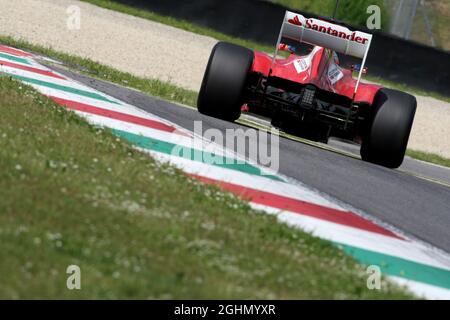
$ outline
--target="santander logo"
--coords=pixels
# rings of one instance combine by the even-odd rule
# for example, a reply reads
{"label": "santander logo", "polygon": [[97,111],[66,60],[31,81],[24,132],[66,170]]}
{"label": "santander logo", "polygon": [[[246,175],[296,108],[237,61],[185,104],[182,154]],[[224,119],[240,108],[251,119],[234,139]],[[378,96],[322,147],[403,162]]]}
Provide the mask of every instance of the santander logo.
{"label": "santander logo", "polygon": [[[306,20],[304,28],[309,29],[328,34],[332,36],[337,37],[348,40],[363,44],[365,44],[370,40],[361,36],[356,36],[356,32],[349,33],[342,30],[338,30],[333,27],[337,25],[327,23],[317,19],[308,18]],[[299,26],[303,26],[303,24],[300,20],[297,14],[294,18],[288,19],[289,23]]]}
{"label": "santander logo", "polygon": [[288,22],[292,24],[302,26],[302,24],[298,17],[299,16],[295,16],[293,19],[289,19]]}

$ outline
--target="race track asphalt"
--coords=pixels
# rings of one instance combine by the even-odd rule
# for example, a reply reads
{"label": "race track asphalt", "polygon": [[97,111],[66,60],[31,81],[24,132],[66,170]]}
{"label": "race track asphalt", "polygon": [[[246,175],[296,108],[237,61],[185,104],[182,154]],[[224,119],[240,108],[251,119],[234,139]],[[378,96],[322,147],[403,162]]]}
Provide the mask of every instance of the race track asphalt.
{"label": "race track asphalt", "polygon": [[[376,220],[389,224],[411,236],[429,243],[450,253],[450,186],[420,178],[402,171],[383,168],[345,155],[281,137],[279,143],[280,153],[279,172],[284,175],[329,195],[363,212]],[[202,120],[203,129],[216,128],[224,132],[228,128],[248,128],[239,124],[227,122],[202,115],[195,110],[164,101],[141,93],[137,91],[87,77],[62,68],[51,67],[55,70],[91,87],[149,112],[190,130],[194,129],[194,121]],[[406,166],[413,171],[415,166],[425,172],[433,172],[434,178],[441,176],[446,181],[450,175],[448,168],[434,166],[408,159]]]}

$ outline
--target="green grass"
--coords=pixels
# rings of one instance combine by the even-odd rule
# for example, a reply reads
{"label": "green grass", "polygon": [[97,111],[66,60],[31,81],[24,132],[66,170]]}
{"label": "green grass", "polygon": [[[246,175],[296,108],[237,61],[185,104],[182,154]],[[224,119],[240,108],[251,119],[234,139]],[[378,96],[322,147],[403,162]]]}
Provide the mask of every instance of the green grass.
{"label": "green grass", "polygon": [[[366,273],[354,260],[329,243],[277,222],[275,217],[252,210],[247,204],[226,193],[194,181],[172,166],[159,164],[150,157],[137,151],[129,144],[113,136],[109,130],[93,127],[74,114],[59,106],[30,88],[5,76],[0,76],[0,89],[0,223],[0,298],[106,298],[201,298],[206,299],[245,298],[382,299],[413,298],[402,290],[385,281],[380,292],[366,289]],[[81,290],[66,289],[66,268],[73,263],[81,268]]]}
{"label": "green grass", "polygon": [[[424,18],[422,10],[425,9],[436,46],[441,49],[449,51],[450,49],[450,36],[448,31],[450,23],[450,0],[423,0],[423,6],[420,6],[413,21],[410,37],[410,39],[424,44],[430,46],[432,45],[430,37],[427,31],[426,22]],[[398,4],[398,0],[388,0],[387,5],[392,8],[396,8]]]}
{"label": "green grass", "polygon": [[435,154],[420,151],[412,150],[407,150],[406,154],[411,157],[420,160],[436,164],[443,166],[450,167],[450,159],[445,158]]}
{"label": "green grass", "polygon": [[[440,1],[430,1],[427,9],[427,13],[429,14],[431,20],[432,30],[434,36],[437,43],[437,46],[445,50],[450,51],[450,36],[448,31],[450,23],[450,1],[446,0],[442,0]],[[428,43],[427,41],[423,43]],[[421,29],[424,30],[424,28]],[[430,40],[426,39],[428,41]]]}

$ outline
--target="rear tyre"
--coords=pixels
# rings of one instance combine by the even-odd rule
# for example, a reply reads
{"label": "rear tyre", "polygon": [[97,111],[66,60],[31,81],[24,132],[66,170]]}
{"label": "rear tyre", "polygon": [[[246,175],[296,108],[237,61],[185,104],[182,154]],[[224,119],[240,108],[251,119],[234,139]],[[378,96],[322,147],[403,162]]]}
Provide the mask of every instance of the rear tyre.
{"label": "rear tyre", "polygon": [[368,120],[367,132],[364,134],[361,149],[361,156],[363,160],[390,168],[397,168],[402,164],[410,134],[415,114],[417,103],[415,97],[400,91],[383,88],[379,90],[375,98],[372,106],[373,112],[371,116]]}
{"label": "rear tyre", "polygon": [[254,56],[253,52],[247,48],[224,42],[219,42],[213,49],[209,59],[202,83],[197,102],[198,111],[203,114],[229,121],[234,121],[238,119],[241,113],[241,106],[244,104],[243,97],[246,80],[253,62]]}

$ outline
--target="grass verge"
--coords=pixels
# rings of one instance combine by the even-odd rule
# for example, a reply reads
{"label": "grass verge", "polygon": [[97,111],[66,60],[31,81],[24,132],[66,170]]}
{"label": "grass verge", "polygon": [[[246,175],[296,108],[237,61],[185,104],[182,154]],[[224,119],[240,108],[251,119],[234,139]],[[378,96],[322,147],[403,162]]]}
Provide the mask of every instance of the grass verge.
{"label": "grass verge", "polygon": [[[269,46],[235,37],[230,36],[213,30],[208,28],[197,25],[181,19],[175,19],[171,17],[160,15],[144,9],[140,9],[108,0],[80,0],[103,8],[112,10],[168,25],[191,32],[202,35],[211,37],[221,41],[225,41],[233,43],[256,50],[272,53],[274,50],[274,46]],[[419,88],[410,86],[392,81],[386,80],[380,77],[367,75],[363,77],[370,81],[378,83],[391,88],[396,89],[423,96],[429,96],[443,101],[450,102],[450,97],[442,95],[438,93],[424,90]],[[334,5],[322,7],[314,4],[311,9],[318,9],[319,7],[327,12],[325,8],[334,8]],[[346,5],[357,6],[353,2],[347,1]],[[301,5],[308,7],[307,3]]]}
{"label": "grass verge", "polygon": [[[192,107],[196,105],[198,93],[194,91],[185,89],[172,84],[155,79],[148,79],[135,76],[129,73],[120,71],[92,60],[58,52],[50,48],[32,44],[26,41],[13,39],[13,38],[0,35],[0,43],[27,50],[52,58],[57,59],[64,63],[66,66],[71,67],[87,75],[95,77],[99,79],[108,81],[139,90],[144,93],[170,101],[187,105]],[[437,155],[421,152],[408,150],[407,154],[414,158],[450,167],[450,159],[443,158]]]}
{"label": "grass verge", "polygon": [[450,167],[450,159],[445,158],[435,154],[420,151],[412,150],[408,149],[406,153],[409,156],[416,159],[436,164],[443,166]]}
{"label": "grass verge", "polygon": [[[108,130],[93,127],[73,113],[57,105],[31,88],[4,76],[0,76],[0,170],[0,274],[0,298],[99,298],[103,299],[128,298],[221,298],[284,298],[341,299],[345,298],[372,299],[413,298],[402,290],[385,281],[381,291],[366,289],[366,273],[354,260],[329,243],[277,222],[275,217],[254,211],[245,203],[228,194],[190,179],[174,167],[159,164],[147,155],[137,151],[129,144],[113,136]],[[68,290],[66,268],[73,263],[81,268],[81,290]]]}

